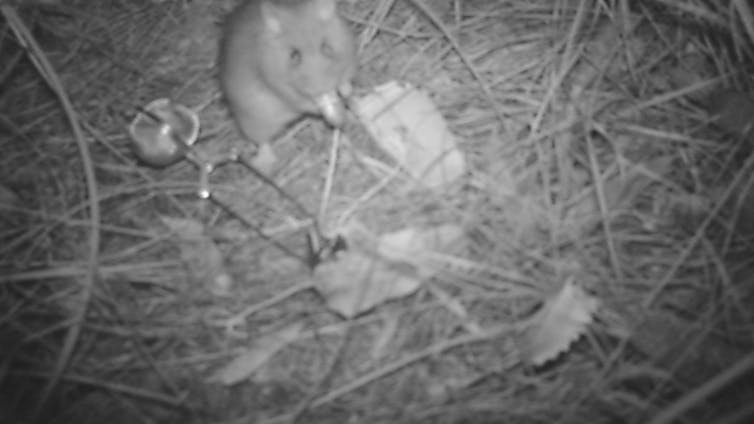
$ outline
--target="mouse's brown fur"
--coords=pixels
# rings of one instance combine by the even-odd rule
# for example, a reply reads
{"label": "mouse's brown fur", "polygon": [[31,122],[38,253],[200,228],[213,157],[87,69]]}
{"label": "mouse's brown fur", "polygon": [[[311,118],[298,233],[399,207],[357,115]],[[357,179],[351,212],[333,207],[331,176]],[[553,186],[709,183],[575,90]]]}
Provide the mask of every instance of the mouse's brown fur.
{"label": "mouse's brown fur", "polygon": [[305,114],[320,115],[317,100],[323,95],[331,93],[350,85],[356,66],[355,40],[347,25],[337,13],[335,0],[245,0],[227,19],[221,44],[219,63],[219,80],[231,113],[244,137],[259,146],[267,145],[290,123]]}

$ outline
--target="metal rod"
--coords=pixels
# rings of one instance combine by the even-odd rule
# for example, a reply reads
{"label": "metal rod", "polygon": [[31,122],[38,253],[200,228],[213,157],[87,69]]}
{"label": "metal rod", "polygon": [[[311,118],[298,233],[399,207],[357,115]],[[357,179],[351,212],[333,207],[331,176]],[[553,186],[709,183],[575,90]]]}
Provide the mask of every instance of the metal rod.
{"label": "metal rod", "polygon": [[209,192],[207,199],[227,213],[244,224],[246,226],[250,228],[266,241],[270,243],[285,253],[297,259],[309,267],[311,262],[309,258],[304,257],[300,255],[281,243],[267,235],[262,231],[261,227],[253,223],[234,210],[229,206],[214,196]]}
{"label": "metal rod", "polygon": [[313,229],[318,239],[318,244],[322,242],[325,238],[320,228],[318,220],[315,215],[308,211],[304,205],[280,187],[271,179],[259,170],[239,153],[233,150],[234,160],[239,163],[258,178],[266,184],[272,187],[279,195],[287,200],[297,208],[300,213],[311,220]]}

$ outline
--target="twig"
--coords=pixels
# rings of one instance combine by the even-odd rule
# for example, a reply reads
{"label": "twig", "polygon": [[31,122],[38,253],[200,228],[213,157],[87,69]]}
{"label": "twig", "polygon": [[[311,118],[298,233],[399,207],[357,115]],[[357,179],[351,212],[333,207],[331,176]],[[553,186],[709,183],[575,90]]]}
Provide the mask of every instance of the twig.
{"label": "twig", "polygon": [[[177,408],[182,407],[184,401],[180,399],[162,394],[149,391],[143,389],[112,382],[79,375],[64,374],[58,377],[58,380],[98,388],[103,388],[110,391],[126,395]],[[46,379],[54,378],[54,376],[45,373],[20,371],[11,373],[12,375]]]}
{"label": "twig", "polygon": [[[439,354],[450,349],[467,344],[484,341],[492,338],[513,327],[509,325],[501,325],[483,331],[479,333],[465,335],[441,342],[401,359],[388,364],[334,390],[318,398],[312,402],[312,407],[318,407],[328,403],[348,393],[358,389],[370,383],[393,373],[413,363],[430,356]],[[512,366],[518,363],[517,356],[511,364],[507,364]]]}
{"label": "twig", "polygon": [[614,271],[614,276],[619,281],[623,281],[623,275],[620,264],[611,227],[610,210],[605,197],[603,179],[603,174],[600,170],[592,137],[586,133],[587,151],[590,166],[593,177],[595,193],[602,216],[602,225],[608,248],[609,258]]}
{"label": "twig", "polygon": [[648,424],[667,424],[675,421],[682,414],[687,410],[693,407],[706,398],[714,394],[735,380],[754,369],[754,351],[746,355],[740,360],[699,387],[695,390],[688,393],[654,417]]}
{"label": "twig", "polygon": [[699,226],[694,235],[688,243],[686,247],[681,253],[663,279],[656,284],[650,293],[646,297],[643,302],[643,306],[647,308],[651,307],[659,295],[681,267],[684,264],[706,232],[707,228],[717,216],[722,208],[743,179],[747,175],[754,164],[754,154],[750,154],[745,163],[722,195],[717,200],[717,204],[710,210],[705,219]]}
{"label": "twig", "polygon": [[69,363],[76,346],[92,295],[94,285],[97,277],[100,237],[100,231],[99,227],[100,217],[99,201],[93,162],[75,111],[58,76],[42,50],[26,26],[11,6],[6,4],[0,6],[0,10],[20,43],[27,49],[28,56],[32,63],[45,81],[55,93],[61,103],[75,137],[81,156],[89,201],[89,215],[91,226],[89,241],[89,250],[87,271],[85,276],[83,289],[81,294],[82,300],[64,340],[61,352],[54,367],[53,372],[38,399],[32,417],[32,421],[36,421],[56,387]]}
{"label": "twig", "polygon": [[305,412],[311,408],[320,390],[328,385],[332,378],[336,369],[343,359],[345,350],[353,330],[353,326],[346,326],[345,333],[341,339],[335,352],[326,370],[320,379],[310,391],[304,400],[299,403],[290,418],[290,424],[295,424],[299,422]]}
{"label": "twig", "polygon": [[496,100],[489,85],[481,75],[479,71],[467,54],[463,50],[457,37],[453,35],[447,26],[443,22],[429,7],[424,4],[423,0],[409,0],[413,5],[429,18],[429,19],[440,31],[450,43],[459,56],[481,88],[487,99],[490,103],[496,115],[500,122],[504,122],[505,118],[505,114]]}
{"label": "twig", "polygon": [[333,182],[335,172],[337,164],[338,153],[340,144],[341,133],[341,129],[335,129],[333,136],[333,140],[331,144],[331,148],[329,157],[327,173],[321,201],[317,220],[321,223],[324,222],[326,211],[329,203]]}

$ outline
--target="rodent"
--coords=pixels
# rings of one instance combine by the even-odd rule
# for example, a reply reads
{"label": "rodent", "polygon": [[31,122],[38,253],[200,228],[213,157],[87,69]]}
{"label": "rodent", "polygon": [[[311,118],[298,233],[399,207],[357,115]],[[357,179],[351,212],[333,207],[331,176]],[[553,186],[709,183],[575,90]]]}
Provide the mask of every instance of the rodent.
{"label": "rodent", "polygon": [[287,126],[305,115],[320,116],[334,126],[342,125],[343,107],[341,96],[349,96],[357,62],[355,39],[347,24],[338,13],[336,0],[245,0],[227,17],[220,46],[219,67],[220,85],[231,114],[244,138],[258,146],[258,157],[267,154],[274,156],[270,143],[283,132]]}

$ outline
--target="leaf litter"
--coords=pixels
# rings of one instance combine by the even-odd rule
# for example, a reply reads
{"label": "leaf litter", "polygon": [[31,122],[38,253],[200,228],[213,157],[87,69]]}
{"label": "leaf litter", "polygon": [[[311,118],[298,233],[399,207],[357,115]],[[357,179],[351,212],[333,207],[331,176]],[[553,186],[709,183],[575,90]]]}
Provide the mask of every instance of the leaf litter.
{"label": "leaf litter", "polygon": [[[751,258],[751,76],[751,12],[742,2],[570,2],[370,2],[358,0],[339,4],[359,32],[362,51],[356,99],[373,99],[382,112],[349,123],[328,157],[329,129],[311,120],[294,127],[278,145],[286,164],[274,180],[319,216],[328,234],[336,234],[342,222],[360,222],[366,230],[351,236],[353,246],[314,271],[317,277],[213,208],[195,200],[196,170],[182,162],[162,171],[139,168],[125,143],[125,128],[137,105],[164,96],[199,112],[203,130],[196,149],[214,149],[220,154],[237,141],[212,79],[219,14],[233,5],[157,1],[137,7],[121,2],[31,2],[15,5],[42,49],[24,50],[13,42],[0,45],[9,69],[0,73],[3,87],[0,139],[4,147],[1,200],[13,210],[0,234],[3,315],[0,338],[13,346],[1,383],[15,389],[0,417],[24,415],[43,383],[65,388],[64,410],[49,410],[58,421],[81,422],[99,411],[98,422],[244,421],[371,422],[544,422],[719,422],[749,414],[745,375],[752,369]],[[292,251],[304,251],[304,225],[268,190],[230,167],[217,173],[213,185],[235,210],[259,221],[261,229]],[[99,197],[89,200],[78,147],[62,114],[74,111],[85,129],[96,172]],[[27,55],[47,55],[76,110],[61,110]],[[88,263],[86,234],[95,227],[103,232],[101,264]],[[91,300],[81,303],[82,272],[95,264],[100,269]],[[253,397],[262,373],[287,396]],[[460,228],[461,242],[422,237],[427,229]],[[60,331],[80,328],[75,352],[60,345]],[[143,277],[168,282],[169,292],[140,288]],[[94,224],[86,211],[95,199],[102,207],[102,222]],[[221,241],[206,236],[208,229],[233,235]],[[64,372],[46,378],[64,358],[70,362]],[[171,267],[177,256],[187,265],[183,271]]]}

